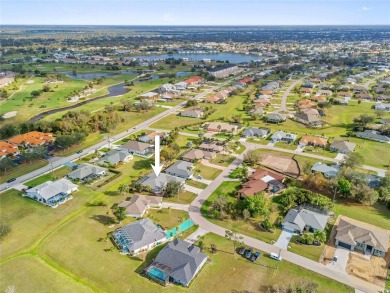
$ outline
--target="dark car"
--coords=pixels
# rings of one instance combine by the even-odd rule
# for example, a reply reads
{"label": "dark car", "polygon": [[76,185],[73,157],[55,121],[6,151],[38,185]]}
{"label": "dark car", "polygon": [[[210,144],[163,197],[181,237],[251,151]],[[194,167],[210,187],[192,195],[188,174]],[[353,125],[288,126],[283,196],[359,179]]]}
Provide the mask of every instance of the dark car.
{"label": "dark car", "polygon": [[80,154],[84,151],[81,150],[76,152],[78,153],[76,154]]}
{"label": "dark car", "polygon": [[245,258],[250,259],[252,253],[252,249],[249,249],[245,251]]}
{"label": "dark car", "polygon": [[243,255],[245,251],[245,247],[241,247],[238,252],[240,255]]}
{"label": "dark car", "polygon": [[16,179],[17,178],[12,178],[8,180],[7,183],[11,183],[15,181]]}
{"label": "dark car", "polygon": [[261,255],[260,252],[256,252],[252,255],[251,260],[252,262],[256,262],[257,260],[260,256]]}

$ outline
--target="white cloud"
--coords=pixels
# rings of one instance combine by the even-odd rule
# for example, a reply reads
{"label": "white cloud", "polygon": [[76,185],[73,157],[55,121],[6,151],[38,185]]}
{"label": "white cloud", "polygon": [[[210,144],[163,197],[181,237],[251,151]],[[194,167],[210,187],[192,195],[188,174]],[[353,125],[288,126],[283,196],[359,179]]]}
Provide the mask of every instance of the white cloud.
{"label": "white cloud", "polygon": [[368,11],[372,9],[373,8],[370,8],[365,6],[360,9],[363,11]]}

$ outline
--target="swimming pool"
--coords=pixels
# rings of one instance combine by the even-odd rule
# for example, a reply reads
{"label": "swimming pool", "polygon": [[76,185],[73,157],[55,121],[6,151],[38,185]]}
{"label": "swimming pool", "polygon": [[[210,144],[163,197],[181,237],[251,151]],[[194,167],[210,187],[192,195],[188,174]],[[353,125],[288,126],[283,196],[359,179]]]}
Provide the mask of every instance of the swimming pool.
{"label": "swimming pool", "polygon": [[183,222],[176,227],[165,232],[166,237],[169,238],[176,236],[178,234],[183,232],[188,229],[194,225],[194,223],[191,219],[187,219],[187,220]]}
{"label": "swimming pool", "polygon": [[153,267],[146,273],[150,276],[157,279],[164,281],[166,280],[167,276],[164,272],[154,267]]}

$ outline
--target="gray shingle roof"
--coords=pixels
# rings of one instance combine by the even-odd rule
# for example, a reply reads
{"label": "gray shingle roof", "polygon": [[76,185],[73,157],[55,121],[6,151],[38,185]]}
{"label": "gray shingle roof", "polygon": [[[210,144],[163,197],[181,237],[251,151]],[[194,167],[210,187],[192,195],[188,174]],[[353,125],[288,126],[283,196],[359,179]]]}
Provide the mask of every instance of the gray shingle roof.
{"label": "gray shingle roof", "polygon": [[160,173],[158,177],[157,178],[154,172],[150,174],[145,176],[139,180],[137,181],[140,183],[145,187],[150,186],[152,191],[158,193],[162,191],[168,182],[173,181],[184,183],[185,179],[163,173]]}
{"label": "gray shingle roof", "polygon": [[330,148],[333,148],[339,150],[347,150],[351,152],[355,150],[356,145],[357,144],[346,141],[339,140],[335,140],[330,146]]}
{"label": "gray shingle roof", "polygon": [[199,248],[190,243],[176,238],[175,240],[171,242],[163,248],[155,258],[154,263],[162,264],[167,266],[171,269],[168,274],[174,278],[174,279],[179,280],[185,284],[188,285],[194,277],[196,273],[207,258],[206,254],[201,253]]}
{"label": "gray shingle roof", "polygon": [[243,136],[247,137],[258,136],[262,137],[266,135],[270,132],[269,129],[262,128],[250,127],[243,132]]}
{"label": "gray shingle roof", "polygon": [[99,159],[98,163],[101,163],[108,162],[112,164],[117,164],[117,163],[125,161],[127,157],[132,156],[128,153],[123,151],[111,150],[105,156],[100,159]]}
{"label": "gray shingle roof", "polygon": [[127,246],[130,251],[135,251],[141,248],[151,244],[157,241],[164,241],[166,238],[165,234],[162,229],[154,224],[149,218],[145,218],[127,225],[118,229],[121,229],[132,241]]}
{"label": "gray shingle roof", "polygon": [[73,178],[82,179],[91,175],[103,173],[101,172],[106,171],[106,169],[98,166],[90,165],[92,164],[82,163],[84,164],[80,164],[77,169],[69,173],[68,174],[67,176],[71,178]]}
{"label": "gray shingle roof", "polygon": [[34,187],[27,190],[27,193],[36,193],[46,200],[47,200],[56,195],[62,193],[67,193],[71,190],[77,187],[77,185],[72,183],[72,182],[64,178],[54,181],[48,181]]}
{"label": "gray shingle roof", "polygon": [[125,201],[121,202],[118,206],[127,208],[126,209],[126,213],[132,215],[141,215],[145,212],[149,205],[150,206],[157,206],[161,203],[163,198],[158,196],[133,195],[129,201]]}
{"label": "gray shingle roof", "polygon": [[165,170],[165,172],[174,176],[178,176],[184,178],[188,178],[192,176],[193,174],[193,172],[191,170],[193,166],[193,164],[189,162],[183,161],[177,161]]}
{"label": "gray shingle roof", "polygon": [[302,231],[306,225],[318,230],[324,230],[326,226],[329,216],[325,214],[318,213],[312,210],[301,207],[295,207],[297,208],[290,209],[286,216],[285,216],[283,225],[291,227],[298,230]]}
{"label": "gray shingle roof", "polygon": [[127,143],[122,146],[122,147],[130,150],[139,151],[143,151],[149,148],[150,146],[151,145],[146,143],[135,141],[128,141]]}

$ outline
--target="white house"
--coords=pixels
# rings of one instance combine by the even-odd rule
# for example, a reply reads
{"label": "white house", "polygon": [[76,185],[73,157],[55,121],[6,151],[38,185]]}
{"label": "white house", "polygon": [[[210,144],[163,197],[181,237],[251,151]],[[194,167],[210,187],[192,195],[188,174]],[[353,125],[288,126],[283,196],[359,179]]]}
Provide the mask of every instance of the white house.
{"label": "white house", "polygon": [[32,188],[28,189],[24,195],[49,206],[54,208],[63,203],[71,199],[70,194],[78,190],[78,186],[70,181],[64,178],[54,181],[48,181]]}

